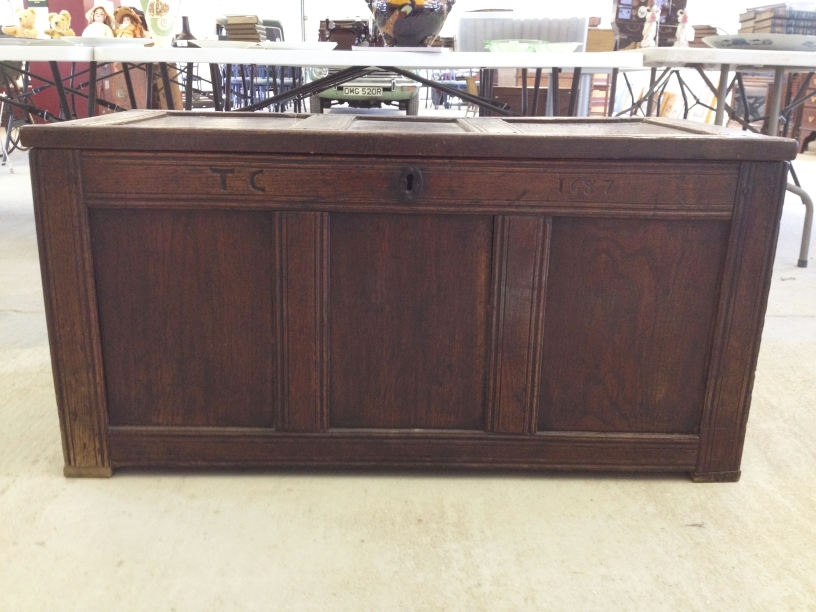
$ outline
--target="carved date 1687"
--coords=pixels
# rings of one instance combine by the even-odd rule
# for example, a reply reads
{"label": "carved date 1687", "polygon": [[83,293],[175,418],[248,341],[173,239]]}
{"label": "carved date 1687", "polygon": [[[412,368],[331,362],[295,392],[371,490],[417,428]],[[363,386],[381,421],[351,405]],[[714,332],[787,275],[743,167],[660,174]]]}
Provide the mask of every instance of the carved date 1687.
{"label": "carved date 1687", "polygon": [[581,194],[587,196],[597,194],[608,195],[612,193],[614,189],[614,180],[608,179],[577,179],[573,180],[560,178],[559,181],[559,194]]}

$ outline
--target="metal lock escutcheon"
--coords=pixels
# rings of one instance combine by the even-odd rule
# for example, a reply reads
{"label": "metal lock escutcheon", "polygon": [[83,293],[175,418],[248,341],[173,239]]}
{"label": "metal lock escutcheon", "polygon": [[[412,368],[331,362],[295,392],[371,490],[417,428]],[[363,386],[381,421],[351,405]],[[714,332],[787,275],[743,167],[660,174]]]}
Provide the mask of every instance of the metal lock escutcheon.
{"label": "metal lock escutcheon", "polygon": [[424,177],[422,172],[418,167],[410,166],[403,169],[400,174],[397,186],[397,194],[398,198],[402,203],[409,204],[418,201],[422,194],[424,189]]}

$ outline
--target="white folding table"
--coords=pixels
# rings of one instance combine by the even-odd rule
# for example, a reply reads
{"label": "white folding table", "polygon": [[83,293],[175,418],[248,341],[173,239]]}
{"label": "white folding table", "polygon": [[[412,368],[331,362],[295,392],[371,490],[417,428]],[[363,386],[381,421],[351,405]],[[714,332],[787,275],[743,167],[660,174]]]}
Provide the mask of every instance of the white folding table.
{"label": "white folding table", "polygon": [[[716,107],[715,124],[721,125],[724,119],[728,89],[728,77],[731,70],[741,72],[747,69],[756,70],[766,69],[774,72],[774,78],[768,107],[768,134],[775,136],[778,132],[782,97],[784,86],[784,76],[786,72],[816,72],[816,52],[763,50],[764,49],[734,49],[658,47],[637,50],[643,57],[644,65],[651,68],[690,67],[700,70],[713,69],[720,71],[720,80],[716,89],[709,83],[716,95]],[[807,267],[808,253],[813,221],[813,203],[811,197],[797,184],[788,183],[787,189],[800,197],[806,208],[806,212],[798,266]]]}
{"label": "white folding table", "polygon": [[[261,65],[347,69],[359,68],[408,70],[425,69],[481,69],[516,68],[537,70],[538,76],[543,69],[571,71],[575,74],[610,72],[614,69],[642,67],[642,55],[635,53],[604,52],[600,53],[498,53],[429,51],[425,52],[375,50],[371,51],[334,51],[248,49],[226,48],[221,49],[203,48],[118,47],[96,47],[95,62],[182,64],[206,63],[211,64],[254,64]],[[423,82],[417,75],[410,75],[416,80]]]}

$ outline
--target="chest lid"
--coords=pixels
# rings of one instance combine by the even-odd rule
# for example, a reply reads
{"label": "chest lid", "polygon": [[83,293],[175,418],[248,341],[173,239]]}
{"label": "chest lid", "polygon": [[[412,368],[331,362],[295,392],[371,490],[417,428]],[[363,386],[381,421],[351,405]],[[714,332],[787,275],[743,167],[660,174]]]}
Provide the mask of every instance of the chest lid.
{"label": "chest lid", "polygon": [[277,113],[129,111],[63,123],[24,127],[21,131],[23,145],[28,147],[136,151],[183,151],[217,153],[253,153],[466,158],[541,159],[748,160],[782,161],[796,158],[797,146],[794,140],[759,135],[743,131],[697,123],[659,118],[468,118],[402,117],[340,114],[302,115]]}

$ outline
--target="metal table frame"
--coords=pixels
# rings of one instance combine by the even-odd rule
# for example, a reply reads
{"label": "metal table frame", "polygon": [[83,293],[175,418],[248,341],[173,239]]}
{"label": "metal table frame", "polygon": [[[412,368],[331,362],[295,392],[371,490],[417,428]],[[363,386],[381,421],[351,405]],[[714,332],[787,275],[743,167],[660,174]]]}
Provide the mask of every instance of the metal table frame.
{"label": "metal table frame", "polygon": [[[758,131],[750,125],[750,116],[739,117],[737,113],[726,101],[729,94],[736,87],[743,99],[743,105],[747,115],[748,107],[742,83],[742,72],[759,70],[772,71],[774,75],[767,115],[768,134],[774,135],[778,134],[781,116],[786,116],[807,99],[803,94],[806,89],[802,89],[782,108],[785,72],[803,72],[808,74],[807,84],[816,70],[816,53],[775,51],[747,49],[658,48],[637,50],[643,55],[645,65],[651,68],[650,86],[643,98],[636,103],[639,109],[646,100],[648,116],[652,114],[654,97],[661,87],[665,88],[671,75],[679,68],[690,68],[695,70],[715,96],[715,124],[722,125],[726,115],[740,123],[744,130]],[[787,190],[799,196],[806,210],[799,257],[797,265],[803,268],[807,267],[813,219],[813,203],[811,198],[801,187],[791,164],[789,164],[793,181],[787,184]],[[720,77],[716,86],[705,73],[706,68],[719,71]],[[736,73],[734,80],[728,81],[731,71]],[[658,68],[663,68],[661,75],[657,76]]]}

